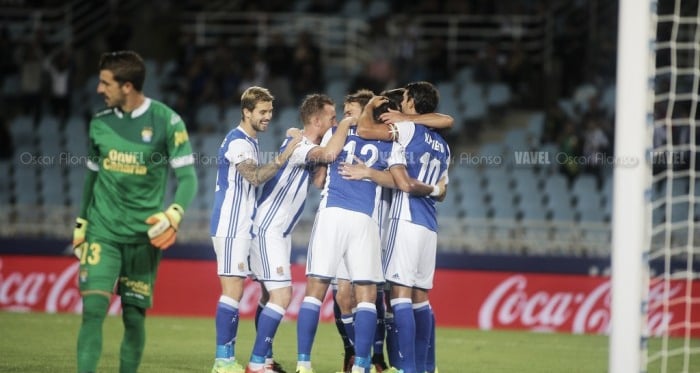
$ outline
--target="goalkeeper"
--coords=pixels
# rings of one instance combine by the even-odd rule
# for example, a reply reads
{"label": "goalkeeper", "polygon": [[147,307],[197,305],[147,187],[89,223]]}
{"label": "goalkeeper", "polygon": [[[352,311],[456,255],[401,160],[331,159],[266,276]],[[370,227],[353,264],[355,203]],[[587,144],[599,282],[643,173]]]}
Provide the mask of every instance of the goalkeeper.
{"label": "goalkeeper", "polygon": [[[102,349],[102,327],[114,290],[121,298],[124,334],[120,350],[120,373],[137,372],[145,345],[145,311],[152,306],[153,288],[162,252],[174,243],[181,220],[197,189],[193,155],[185,125],[178,114],[162,103],[146,97],[142,92],[145,75],[145,65],[140,56],[130,50],[102,54],[100,59],[97,92],[104,97],[107,109],[96,114],[90,123],[87,171],[80,212],[73,237],[73,245],[80,262],[79,283],[83,304],[82,320],[77,343],[77,358],[78,372],[96,372]],[[164,198],[169,169],[173,169],[178,183],[173,203],[164,209]]]}

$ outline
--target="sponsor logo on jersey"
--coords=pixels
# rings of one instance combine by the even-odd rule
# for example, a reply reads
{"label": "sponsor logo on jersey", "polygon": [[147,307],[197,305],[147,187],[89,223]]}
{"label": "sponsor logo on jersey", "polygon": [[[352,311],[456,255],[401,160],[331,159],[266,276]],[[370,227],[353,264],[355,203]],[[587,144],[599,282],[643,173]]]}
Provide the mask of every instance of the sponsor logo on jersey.
{"label": "sponsor logo on jersey", "polygon": [[187,131],[183,130],[181,131],[176,131],[174,134],[174,146],[176,147],[188,141],[188,135]]}
{"label": "sponsor logo on jersey", "polygon": [[108,152],[108,156],[102,160],[102,168],[110,171],[131,174],[144,175],[148,172],[147,168],[144,164],[143,158],[143,154],[139,152],[123,152],[112,149]]}
{"label": "sponsor logo on jersey", "polygon": [[150,127],[144,127],[141,132],[142,139],[143,141],[148,143],[151,142],[153,134],[153,129]]}

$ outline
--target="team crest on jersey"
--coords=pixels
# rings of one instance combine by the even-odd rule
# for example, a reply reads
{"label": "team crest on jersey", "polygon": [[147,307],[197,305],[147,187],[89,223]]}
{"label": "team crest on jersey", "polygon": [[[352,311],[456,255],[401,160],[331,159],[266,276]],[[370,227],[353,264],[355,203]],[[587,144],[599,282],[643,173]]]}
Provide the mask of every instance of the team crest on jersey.
{"label": "team crest on jersey", "polygon": [[242,262],[241,261],[238,265],[238,270],[240,271],[244,271],[245,269],[246,268],[244,263]]}
{"label": "team crest on jersey", "polygon": [[88,275],[88,271],[86,269],[82,269],[79,274],[80,283],[81,282],[85,282],[87,279]]}
{"label": "team crest on jersey", "polygon": [[142,140],[145,142],[151,142],[153,134],[153,131],[151,127],[144,127],[141,132]]}
{"label": "team crest on jersey", "polygon": [[181,117],[177,114],[172,114],[170,121],[170,124],[173,125],[174,125],[181,121]]}
{"label": "team crest on jersey", "polygon": [[284,268],[281,266],[280,266],[276,268],[276,271],[278,275],[283,275],[284,273]]}

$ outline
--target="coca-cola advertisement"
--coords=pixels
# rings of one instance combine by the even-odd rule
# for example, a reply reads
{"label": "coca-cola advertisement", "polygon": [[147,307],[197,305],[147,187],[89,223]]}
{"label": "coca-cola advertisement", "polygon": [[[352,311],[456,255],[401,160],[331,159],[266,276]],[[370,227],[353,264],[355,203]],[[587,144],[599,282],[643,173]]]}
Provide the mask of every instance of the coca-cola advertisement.
{"label": "coca-cola advertisement", "polygon": [[[610,328],[610,282],[608,277],[475,271],[437,270],[430,300],[439,325],[486,329],[524,329],[536,331],[606,334]],[[30,256],[0,256],[0,310],[44,312],[81,312],[81,302],[77,284],[78,262],[70,258]],[[220,292],[215,262],[195,260],[164,260],[161,264],[155,289],[154,307],[150,314],[213,317]],[[686,331],[681,326],[687,320],[700,320],[700,304],[689,306],[679,300],[700,297],[700,281],[675,280],[668,282],[652,282],[649,291],[649,310],[647,324],[651,335],[659,335],[670,329],[672,335],[683,335]],[[293,298],[285,318],[295,319],[304,296],[305,282],[303,266],[293,265]],[[241,318],[253,318],[261,290],[258,284],[248,280],[240,306]],[[329,293],[322,306],[322,320],[329,321],[333,319],[332,304]],[[119,298],[114,296],[110,309],[112,315],[120,312]],[[695,337],[700,337],[700,332],[696,328],[690,332]]]}

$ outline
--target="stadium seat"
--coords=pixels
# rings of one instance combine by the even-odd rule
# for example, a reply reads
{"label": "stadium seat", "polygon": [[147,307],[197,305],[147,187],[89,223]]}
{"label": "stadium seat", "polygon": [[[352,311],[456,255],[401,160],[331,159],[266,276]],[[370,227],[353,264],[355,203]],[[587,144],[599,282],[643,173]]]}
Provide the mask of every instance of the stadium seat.
{"label": "stadium seat", "polygon": [[437,216],[452,217],[458,217],[463,212],[460,208],[457,196],[457,191],[448,191],[444,201],[436,203]]}
{"label": "stadium seat", "polygon": [[576,216],[575,217],[575,212],[574,208],[567,203],[557,203],[556,202],[548,204],[551,214],[551,219],[557,221],[574,221]]}
{"label": "stadium seat", "polygon": [[[478,154],[479,156],[496,157],[503,157],[507,151],[504,146],[501,142],[489,142],[481,145]],[[493,168],[498,168],[497,166]]]}
{"label": "stadium seat", "polygon": [[508,131],[505,136],[504,143],[510,150],[515,151],[524,151],[530,149],[528,134],[525,129],[517,128]]}
{"label": "stadium seat", "polygon": [[525,167],[520,167],[512,170],[511,173],[511,178],[514,188],[514,192],[526,199],[532,199],[533,196],[541,196],[540,185],[540,179],[533,169]]}
{"label": "stadium seat", "polygon": [[462,118],[469,122],[479,121],[485,117],[487,112],[487,104],[482,93],[482,87],[475,83],[463,85],[459,93],[460,108],[462,109]]}
{"label": "stadium seat", "polygon": [[506,219],[515,220],[518,215],[518,210],[514,204],[505,198],[500,198],[495,200],[491,202],[492,210],[492,217],[495,219]]}
{"label": "stadium seat", "polygon": [[548,212],[544,205],[540,202],[533,199],[525,199],[525,201],[535,201],[532,203],[519,204],[520,213],[523,220],[538,220],[540,221],[547,220],[548,216]]}
{"label": "stadium seat", "polygon": [[[483,200],[484,199],[477,196],[463,196],[460,205],[459,205],[463,213],[467,218],[471,218],[484,219],[488,217],[489,213],[489,209],[487,205]],[[444,206],[444,210],[448,208],[447,206]]]}
{"label": "stadium seat", "polygon": [[58,205],[63,206],[66,202],[66,195],[64,189],[64,178],[62,170],[59,166],[55,165],[54,166],[41,168],[39,174],[39,192],[44,205]]}
{"label": "stadium seat", "polygon": [[454,79],[456,83],[462,86],[468,84],[473,83],[474,68],[470,66],[462,66],[457,72]]}
{"label": "stadium seat", "polygon": [[456,96],[456,90],[454,82],[442,82],[435,85],[439,92],[440,96],[437,112],[447,114],[452,116],[454,120],[454,125],[449,131],[449,133],[457,135],[461,133],[464,129],[464,124],[462,118],[462,114],[460,110],[458,100]]}
{"label": "stadium seat", "polygon": [[215,157],[218,155],[218,151],[224,139],[223,135],[215,134],[205,134],[207,135],[202,135],[201,140],[200,152],[206,156],[211,156]]}
{"label": "stadium seat", "polygon": [[68,118],[63,129],[63,137],[65,141],[65,148],[68,152],[73,154],[84,155],[86,152],[88,144],[88,126],[86,122],[83,118],[76,116],[72,116]]}
{"label": "stadium seat", "polygon": [[[348,92],[349,84],[348,79],[336,79],[331,81],[326,84],[326,91],[327,95],[333,99],[337,106],[342,106],[345,96],[352,92]],[[294,123],[299,122],[298,120],[294,120]],[[298,114],[296,116],[298,119]]]}
{"label": "stadium seat", "polygon": [[[224,112],[224,118],[222,124],[219,129],[221,133],[225,134],[231,129],[237,127],[240,123],[242,115],[241,108],[237,104],[233,106],[227,106]],[[273,121],[274,119],[274,112],[273,114]]]}
{"label": "stadium seat", "polygon": [[83,165],[72,165],[68,168],[67,183],[68,188],[67,193],[68,201],[69,205],[77,207],[80,205],[82,198],[83,186],[85,178],[86,167]]}
{"label": "stadium seat", "polygon": [[9,129],[16,152],[29,151],[34,151],[34,134],[35,132],[32,118],[28,116],[17,116],[10,121]]}
{"label": "stadium seat", "polygon": [[598,206],[590,204],[585,203],[577,205],[577,211],[579,220],[583,222],[604,222],[606,218],[605,210]]}
{"label": "stadium seat", "polygon": [[33,165],[29,165],[15,164],[14,171],[14,193],[15,201],[20,204],[32,205],[36,205],[38,201],[38,178],[35,166]]}
{"label": "stadium seat", "polygon": [[505,106],[509,103],[511,99],[511,95],[510,88],[506,83],[496,82],[498,83],[492,83],[487,85],[486,90],[486,101],[489,108],[496,109],[501,108]]}
{"label": "stadium seat", "polygon": [[544,193],[548,200],[548,206],[551,206],[551,202],[555,201],[559,204],[566,204],[568,207],[570,204],[570,193],[568,189],[568,184],[567,180],[563,175],[559,174],[553,174],[545,179],[544,188]]}
{"label": "stadium seat", "polygon": [[222,127],[220,123],[224,120],[220,116],[220,112],[219,108],[216,104],[208,103],[210,104],[205,104],[199,107],[196,113],[195,119],[197,123],[196,126],[198,128],[211,128],[216,129]]}
{"label": "stadium seat", "polygon": [[539,139],[541,139],[543,134],[545,121],[545,116],[543,112],[539,111],[540,112],[533,113],[530,117],[528,121],[527,128],[527,132],[531,135],[533,139],[537,140],[539,143]]}

